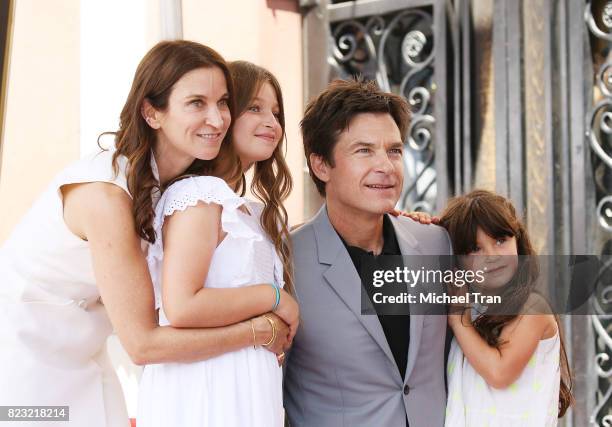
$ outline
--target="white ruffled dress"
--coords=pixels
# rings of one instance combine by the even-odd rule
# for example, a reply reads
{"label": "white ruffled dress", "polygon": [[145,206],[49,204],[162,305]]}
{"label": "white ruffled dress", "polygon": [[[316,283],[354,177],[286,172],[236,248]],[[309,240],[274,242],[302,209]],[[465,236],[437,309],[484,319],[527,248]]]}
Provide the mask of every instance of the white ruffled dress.
{"label": "white ruffled dress", "polygon": [[517,380],[506,389],[496,389],[488,385],[471,365],[463,353],[455,338],[452,342],[447,366],[448,384],[448,397],[445,427],[550,427],[557,426],[560,380],[560,340],[558,332],[555,336],[540,341],[533,355]]}
{"label": "white ruffled dress", "polygon": [[[139,427],[195,426],[202,427],[236,427],[240,426],[267,427],[283,426],[284,418],[282,404],[282,371],[277,362],[275,355],[263,348],[250,346],[240,350],[202,361],[191,363],[168,363],[145,366],[141,380],[137,423]],[[283,286],[283,269],[274,247],[260,225],[261,204],[250,202],[236,195],[222,179],[208,176],[186,178],[171,185],[164,193],[157,206],[154,227],[157,234],[156,243],[149,248],[148,262],[154,286],[160,325],[169,325],[162,306],[161,289],[161,272],[163,256],[162,228],[165,217],[194,206],[199,202],[214,203],[222,205],[221,224],[227,235],[215,250],[204,286],[215,288],[240,287],[258,283],[276,283]],[[184,262],[198,262],[197,253]],[[245,206],[251,215],[240,210],[239,206]]]}

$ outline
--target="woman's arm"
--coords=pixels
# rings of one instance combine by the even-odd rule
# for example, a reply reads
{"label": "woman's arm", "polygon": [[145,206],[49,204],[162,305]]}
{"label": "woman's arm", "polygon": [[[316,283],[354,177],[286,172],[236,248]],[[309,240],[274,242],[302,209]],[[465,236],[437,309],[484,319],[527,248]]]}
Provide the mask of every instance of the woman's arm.
{"label": "woman's arm", "polygon": [[[254,340],[250,322],[243,322],[224,327],[208,329],[178,329],[158,326],[154,305],[153,289],[147,265],[140,246],[140,239],[135,232],[131,209],[132,201],[125,192],[113,184],[99,183],[72,185],[64,191],[64,217],[69,228],[73,233],[90,242],[95,277],[109,317],[122,344],[134,362],[138,364],[148,364],[166,362],[185,362],[203,360],[252,345]],[[260,345],[271,337],[271,329],[266,319],[256,319],[254,323],[256,330],[255,344]],[[286,345],[286,338],[280,334],[275,345]]]}
{"label": "woman's arm", "polygon": [[499,351],[495,348],[488,345],[472,325],[469,308],[462,314],[449,315],[449,324],[465,356],[473,367],[491,387],[502,389],[510,386],[520,375],[535,351],[546,330],[550,327],[551,314],[536,314],[520,315],[503,328],[500,338],[502,344]]}
{"label": "woman's arm", "polygon": [[[164,258],[162,276],[162,294],[164,311],[173,327],[218,327],[236,323],[270,311],[273,307],[276,299],[273,287],[268,284],[260,284],[237,288],[207,288],[203,286],[206,279],[214,252],[225,234],[220,229],[222,207],[216,204],[200,203],[183,211],[177,211],[166,218],[163,229],[164,249]],[[298,310],[296,301],[282,289],[280,303],[276,313],[290,325],[297,322]],[[231,261],[239,268],[239,263],[245,261],[238,258]]]}

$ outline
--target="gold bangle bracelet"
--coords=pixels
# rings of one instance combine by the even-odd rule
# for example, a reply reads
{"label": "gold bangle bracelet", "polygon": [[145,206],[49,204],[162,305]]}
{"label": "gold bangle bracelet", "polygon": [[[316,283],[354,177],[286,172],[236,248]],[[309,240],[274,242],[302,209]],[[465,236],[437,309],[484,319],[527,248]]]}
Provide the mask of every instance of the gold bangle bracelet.
{"label": "gold bangle bracelet", "polygon": [[272,336],[270,340],[266,343],[262,344],[262,346],[266,347],[270,345],[275,341],[277,334],[275,323],[273,320],[266,315],[261,316],[266,319],[270,324],[272,328]]}
{"label": "gold bangle bracelet", "polygon": [[250,322],[253,335],[253,348],[256,349],[256,336],[253,319],[250,319]]}
{"label": "gold bangle bracelet", "polygon": [[274,322],[272,319],[265,315],[262,316],[270,323],[272,330],[272,336],[268,342],[263,344],[262,345],[266,347],[270,345],[276,340],[277,334],[276,327]]}

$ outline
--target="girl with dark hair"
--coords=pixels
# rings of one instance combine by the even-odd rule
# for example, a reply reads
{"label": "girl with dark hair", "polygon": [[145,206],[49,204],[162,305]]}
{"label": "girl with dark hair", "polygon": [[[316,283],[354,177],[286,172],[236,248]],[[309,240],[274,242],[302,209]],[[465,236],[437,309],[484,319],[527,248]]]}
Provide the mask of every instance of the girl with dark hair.
{"label": "girl with dark hair", "polygon": [[559,322],[544,299],[533,290],[538,275],[537,262],[532,259],[522,260],[535,255],[526,230],[509,200],[488,191],[478,190],[451,200],[440,219],[440,224],[448,230],[461,268],[484,271],[484,282],[480,285],[481,291],[502,296],[503,310],[493,307],[476,311],[467,308],[461,313],[449,313],[448,320],[455,337],[451,346],[447,369],[449,386],[446,425],[452,427],[493,425],[498,426],[557,426],[557,417],[562,417],[572,401],[570,372]]}
{"label": "girl with dark hair", "polygon": [[233,89],[227,64],[217,52],[200,44],[187,41],[167,41],[155,45],[140,62],[120,118],[120,125],[115,137],[116,151],[104,151],[77,162],[59,174],[18,225],[0,249],[0,403],[11,406],[35,405],[68,406],[71,425],[98,427],[128,426],[128,418],[120,386],[105,349],[106,339],[114,329],[127,352],[135,363],[188,362],[210,358],[255,344],[268,343],[272,358],[287,344],[285,324],[274,314],[217,328],[199,329],[178,329],[159,325],[154,307],[154,292],[142,247],[161,238],[154,231],[154,209],[160,190],[176,177],[185,173],[204,174],[228,165],[230,169],[223,171],[230,181],[239,179],[242,171],[231,167],[239,164],[227,137],[233,108]]}
{"label": "girl with dark hair", "polygon": [[[236,181],[229,179],[223,162],[213,172],[216,176],[186,176],[180,178],[166,189],[157,207],[153,228],[159,239],[150,248],[148,259],[160,315],[160,324],[181,327],[215,327],[234,324],[273,311],[290,326],[283,339],[290,343],[298,327],[299,309],[292,295],[291,256],[288,245],[287,214],[282,204],[291,190],[291,178],[281,150],[285,129],[282,95],[278,82],[270,72],[251,63],[241,61],[228,64],[237,95],[232,144],[241,166],[242,178]],[[141,380],[139,396],[138,425],[146,427],[177,425],[184,427],[226,426],[279,427],[283,425],[281,364],[285,353],[280,349],[277,356],[261,348],[253,328],[253,346],[226,353],[213,359],[188,364],[170,363],[146,366]],[[263,204],[244,199],[246,179],[243,174],[253,167],[252,192]],[[268,317],[271,326],[276,332],[276,321]]]}

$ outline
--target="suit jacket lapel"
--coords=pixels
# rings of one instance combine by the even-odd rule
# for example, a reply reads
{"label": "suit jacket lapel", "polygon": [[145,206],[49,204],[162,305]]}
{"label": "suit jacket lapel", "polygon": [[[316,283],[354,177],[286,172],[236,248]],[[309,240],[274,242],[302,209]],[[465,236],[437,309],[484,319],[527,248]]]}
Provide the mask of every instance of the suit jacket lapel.
{"label": "suit jacket lapel", "polygon": [[[406,368],[404,381],[409,377],[414,367],[420,346],[424,319],[423,315],[411,314],[410,319],[410,334],[407,365]],[[402,255],[422,255],[419,244],[415,237],[399,224],[399,220],[391,215],[391,218]]]}
{"label": "suit jacket lapel", "polygon": [[[333,289],[352,312],[395,366],[395,361],[381,325],[376,315],[361,315],[361,280],[347,251],[329,220],[325,204],[321,209],[313,221],[320,263],[330,265],[329,269],[323,275]],[[368,299],[369,306],[373,309]]]}

